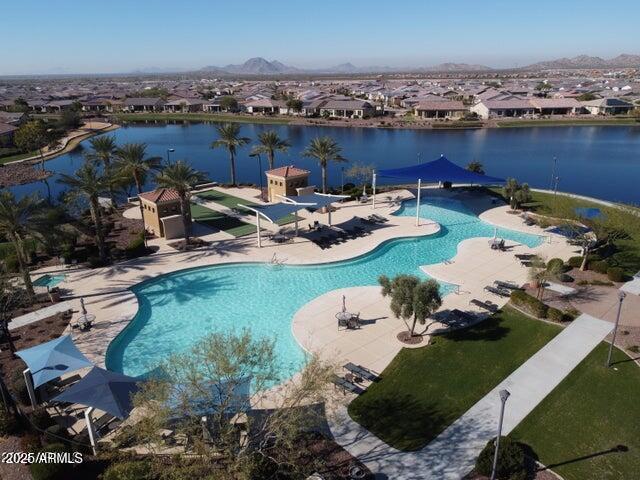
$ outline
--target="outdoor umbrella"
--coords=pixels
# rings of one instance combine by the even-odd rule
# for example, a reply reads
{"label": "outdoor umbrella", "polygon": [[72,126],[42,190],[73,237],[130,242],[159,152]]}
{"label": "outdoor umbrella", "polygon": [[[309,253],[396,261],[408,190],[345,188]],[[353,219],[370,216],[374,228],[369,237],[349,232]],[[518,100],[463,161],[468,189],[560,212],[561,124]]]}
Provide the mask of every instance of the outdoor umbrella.
{"label": "outdoor umbrella", "polygon": [[33,381],[34,387],[37,387],[63,375],[93,365],[77,348],[69,335],[66,335],[42,344],[15,353],[28,365]]}
{"label": "outdoor umbrella", "polygon": [[121,419],[126,418],[133,408],[132,397],[139,389],[138,380],[123,374],[112,372],[95,366],[86,376],[53,399],[57,401],[81,404],[101,410]]}

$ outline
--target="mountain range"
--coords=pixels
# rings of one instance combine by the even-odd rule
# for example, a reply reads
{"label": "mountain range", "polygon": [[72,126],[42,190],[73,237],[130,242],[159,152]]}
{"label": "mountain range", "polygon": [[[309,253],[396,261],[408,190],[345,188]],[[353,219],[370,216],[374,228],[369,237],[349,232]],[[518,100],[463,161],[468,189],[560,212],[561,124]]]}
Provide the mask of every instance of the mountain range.
{"label": "mountain range", "polygon": [[[286,65],[276,60],[269,61],[260,57],[254,57],[241,64],[230,64],[223,67],[213,66],[204,67],[200,71],[223,74],[250,75],[320,74],[342,74],[412,72],[472,72],[498,70],[505,70],[504,68],[496,69],[485,65],[449,62],[431,66],[413,67],[365,66],[358,67],[350,63],[345,63],[326,68],[310,69],[304,69]],[[588,68],[629,68],[640,67],[640,55],[622,54],[613,58],[605,59],[595,56],[581,55],[571,58],[563,58],[539,62],[523,67],[516,68],[520,70],[583,69]]]}

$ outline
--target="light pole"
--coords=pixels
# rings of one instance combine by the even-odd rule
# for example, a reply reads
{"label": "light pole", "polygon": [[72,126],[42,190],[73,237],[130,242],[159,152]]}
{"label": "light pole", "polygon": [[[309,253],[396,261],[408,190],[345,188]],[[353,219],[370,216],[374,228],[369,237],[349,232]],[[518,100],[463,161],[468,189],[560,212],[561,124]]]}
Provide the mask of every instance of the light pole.
{"label": "light pole", "polygon": [[258,157],[259,174],[260,194],[260,199],[263,200],[263,185],[262,174],[261,157],[259,153],[253,153],[248,156],[253,157]]}
{"label": "light pole", "polygon": [[176,152],[174,148],[170,148],[166,150],[167,163],[170,163],[170,153]]}
{"label": "light pole", "polygon": [[505,389],[499,391],[501,403],[500,417],[499,418],[498,432],[495,444],[495,449],[493,462],[492,471],[490,479],[495,480],[496,476],[497,463],[498,459],[499,447],[500,439],[502,431],[503,422],[505,406],[506,402],[510,395],[509,391]]}
{"label": "light pole", "polygon": [[626,296],[625,292],[619,290],[618,295],[619,302],[616,319],[613,333],[613,337],[609,347],[606,365],[608,369],[611,365],[611,360],[612,352],[614,345],[620,318],[622,305],[624,300]]}
{"label": "light pole", "polygon": [[417,155],[418,164],[422,163],[421,162],[421,153],[423,152],[418,152]]}

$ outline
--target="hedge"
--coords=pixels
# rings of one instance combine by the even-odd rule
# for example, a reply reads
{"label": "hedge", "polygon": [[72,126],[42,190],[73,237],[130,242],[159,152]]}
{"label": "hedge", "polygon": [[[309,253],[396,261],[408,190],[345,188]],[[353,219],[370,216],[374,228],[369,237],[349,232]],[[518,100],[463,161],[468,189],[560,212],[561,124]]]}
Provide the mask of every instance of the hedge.
{"label": "hedge", "polygon": [[[29,466],[31,474],[34,480],[50,480],[60,478],[62,472],[68,468],[67,464],[63,463],[31,463]],[[60,443],[54,443],[47,446],[40,450],[42,452],[46,452],[63,453],[68,451],[67,447]]]}
{"label": "hedge", "polygon": [[607,262],[603,260],[596,260],[594,261],[590,261],[588,265],[589,269],[602,274],[607,274],[607,270],[609,269],[609,266]]}
{"label": "hedge", "polygon": [[554,322],[561,323],[566,320],[565,319],[565,315],[561,310],[551,307],[549,307],[547,311],[547,319]]}
{"label": "hedge", "polygon": [[[515,479],[526,478],[526,473],[525,452],[523,446],[509,437],[501,436],[500,440],[498,460],[496,471],[498,479]],[[495,450],[495,437],[488,442],[479,455],[476,461],[475,468],[476,472],[487,477],[491,475]]]}
{"label": "hedge", "polygon": [[547,318],[547,312],[549,307],[543,303],[543,302],[521,290],[514,290],[511,294],[511,300],[513,304],[521,308],[530,314],[538,318]]}
{"label": "hedge", "polygon": [[623,282],[626,278],[624,271],[621,267],[609,267],[607,270],[607,275],[608,279],[614,282]]}
{"label": "hedge", "polygon": [[575,256],[570,258],[567,262],[567,265],[573,268],[580,268],[582,264],[583,260],[583,256]]}

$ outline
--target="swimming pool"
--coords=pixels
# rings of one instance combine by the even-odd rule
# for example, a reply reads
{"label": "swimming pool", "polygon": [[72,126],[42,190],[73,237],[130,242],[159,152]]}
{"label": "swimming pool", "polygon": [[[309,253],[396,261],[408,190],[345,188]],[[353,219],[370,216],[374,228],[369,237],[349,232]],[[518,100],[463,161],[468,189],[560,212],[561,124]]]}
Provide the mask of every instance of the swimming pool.
{"label": "swimming pool", "polygon": [[[291,320],[298,309],[316,297],[334,289],[356,286],[375,285],[380,274],[391,276],[404,273],[426,277],[419,266],[441,262],[454,256],[459,243],[468,238],[494,236],[494,227],[481,221],[460,202],[455,200],[431,197],[421,200],[421,216],[439,222],[442,230],[433,236],[392,240],[364,255],[350,260],[327,264],[296,266],[277,266],[261,263],[240,263],[203,267],[175,272],[138,284],[132,288],[139,301],[139,311],[134,319],[109,346],[105,360],[108,369],[139,377],[149,372],[170,353],[184,351],[205,335],[217,331],[238,331],[244,327],[249,328],[254,336],[275,338],[276,355],[280,362],[282,379],[286,379],[298,370],[304,359],[304,352],[291,333]],[[540,237],[498,228],[498,236],[533,247],[541,243]],[[415,216],[416,200],[404,202],[397,215]],[[452,291],[451,285],[442,284],[442,294]]]}
{"label": "swimming pool", "polygon": [[38,287],[45,287],[52,288],[56,286],[65,280],[65,275],[52,275],[46,274],[33,281],[33,286]]}

